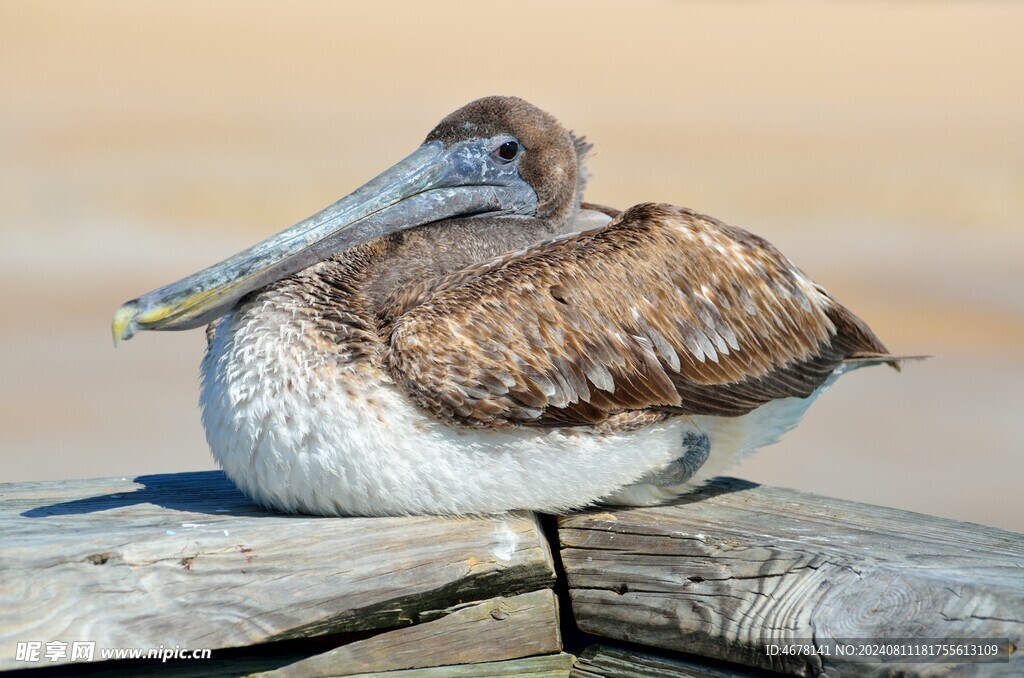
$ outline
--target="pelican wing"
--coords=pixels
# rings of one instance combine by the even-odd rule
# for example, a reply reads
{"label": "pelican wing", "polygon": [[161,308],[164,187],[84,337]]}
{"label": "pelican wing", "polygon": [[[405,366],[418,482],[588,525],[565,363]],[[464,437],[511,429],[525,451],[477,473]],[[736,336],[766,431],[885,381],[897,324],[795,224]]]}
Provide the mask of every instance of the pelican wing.
{"label": "pelican wing", "polygon": [[805,276],[766,240],[688,210],[657,203],[632,207],[603,228],[552,240],[401,291],[382,316],[382,326],[391,339],[386,365],[398,384],[425,408],[455,423],[497,427],[520,424],[553,425],[594,425],[620,413],[641,410],[732,416],[743,414],[772,399],[809,396],[845,359],[886,357],[886,350],[866,325]]}

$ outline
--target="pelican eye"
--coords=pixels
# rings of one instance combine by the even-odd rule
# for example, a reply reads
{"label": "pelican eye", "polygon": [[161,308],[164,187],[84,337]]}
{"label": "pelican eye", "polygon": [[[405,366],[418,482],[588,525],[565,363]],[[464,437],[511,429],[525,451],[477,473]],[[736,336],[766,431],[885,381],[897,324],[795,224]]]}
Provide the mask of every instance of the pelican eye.
{"label": "pelican eye", "polygon": [[510,161],[516,158],[520,149],[519,142],[512,140],[514,141],[508,141],[502,144],[495,152],[499,158],[505,161]]}

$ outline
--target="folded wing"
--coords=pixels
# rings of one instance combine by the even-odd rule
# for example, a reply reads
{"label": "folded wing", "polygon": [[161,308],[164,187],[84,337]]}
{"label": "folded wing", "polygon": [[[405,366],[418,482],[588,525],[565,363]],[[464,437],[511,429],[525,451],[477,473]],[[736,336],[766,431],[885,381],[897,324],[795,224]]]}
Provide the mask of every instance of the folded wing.
{"label": "folded wing", "polygon": [[644,410],[737,416],[777,398],[809,396],[845,359],[885,357],[886,349],[865,324],[812,282],[766,240],[694,212],[662,204],[642,204],[629,209],[603,228],[550,241],[407,289],[388,306],[381,322],[391,341],[386,365],[397,383],[422,406],[455,424],[496,427],[520,425],[594,425],[622,412]]}

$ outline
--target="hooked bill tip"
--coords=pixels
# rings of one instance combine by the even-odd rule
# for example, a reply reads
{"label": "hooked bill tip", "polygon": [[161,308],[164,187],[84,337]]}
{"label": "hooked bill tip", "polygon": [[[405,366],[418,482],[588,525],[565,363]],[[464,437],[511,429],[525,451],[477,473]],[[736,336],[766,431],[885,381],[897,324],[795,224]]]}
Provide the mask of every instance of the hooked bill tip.
{"label": "hooked bill tip", "polygon": [[135,328],[134,321],[137,313],[137,309],[133,301],[124,304],[115,312],[112,323],[112,328],[113,340],[115,348],[124,340],[128,340],[133,336]]}

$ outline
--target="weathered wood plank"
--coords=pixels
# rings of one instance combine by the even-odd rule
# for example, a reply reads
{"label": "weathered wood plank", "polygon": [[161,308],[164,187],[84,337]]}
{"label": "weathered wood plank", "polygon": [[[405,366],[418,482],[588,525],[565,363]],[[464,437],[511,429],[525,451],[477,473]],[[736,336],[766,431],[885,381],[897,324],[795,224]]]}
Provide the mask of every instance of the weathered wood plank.
{"label": "weathered wood plank", "polygon": [[[559,535],[573,611],[580,629],[596,635],[797,674],[864,675],[889,669],[894,665],[866,664],[864,658],[768,656],[765,647],[809,639],[894,638],[934,639],[1004,637],[1020,649],[1024,632],[1024,536],[1001,530],[722,478],[685,503],[667,507],[611,511],[594,510],[561,518]],[[970,665],[935,664],[898,664],[908,675],[971,671]],[[985,672],[1024,672],[1024,657],[1018,650],[1008,664],[985,664]]]}
{"label": "weathered wood plank", "polygon": [[351,678],[568,678],[575,659],[573,655],[565,653],[498,662],[478,663],[458,666],[445,666],[429,668],[358,674]]}
{"label": "weathered wood plank", "polygon": [[265,674],[269,678],[316,678],[322,676],[346,676],[356,674],[451,665],[499,661],[560,652],[562,648],[558,618],[558,603],[552,590],[545,589],[508,598],[500,597],[477,603],[469,603],[447,611],[445,615],[436,620],[386,632],[370,638],[352,643]]}
{"label": "weathered wood plank", "polygon": [[534,515],[520,513],[496,518],[403,518],[347,519],[288,516],[263,511],[246,500],[219,471],[104,480],[0,485],[0,668],[26,668],[13,660],[17,641],[95,641],[98,648],[155,647],[226,648],[313,635],[410,625],[422,615],[464,602],[527,592],[550,586],[555,578],[550,552]]}
{"label": "weathered wood plank", "polygon": [[600,644],[590,646],[580,654],[570,673],[570,678],[742,678],[762,673],[757,670],[734,666],[723,668],[705,665],[692,661]]}

